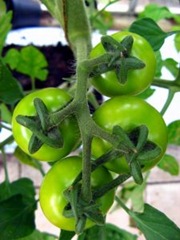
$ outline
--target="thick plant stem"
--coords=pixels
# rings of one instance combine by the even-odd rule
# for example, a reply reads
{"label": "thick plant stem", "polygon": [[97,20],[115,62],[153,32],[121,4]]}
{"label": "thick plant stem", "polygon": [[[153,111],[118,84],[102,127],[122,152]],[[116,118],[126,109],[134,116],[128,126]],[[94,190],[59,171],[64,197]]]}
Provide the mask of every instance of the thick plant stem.
{"label": "thick plant stem", "polygon": [[77,118],[81,134],[82,139],[83,151],[82,175],[82,199],[87,202],[91,202],[91,149],[91,145],[92,137],[89,131],[88,130],[90,127],[91,119],[88,106],[87,103],[86,92],[87,94],[87,81],[88,77],[85,69],[81,67],[78,67],[77,74],[77,78],[78,80],[77,84],[77,88],[74,101],[77,103],[75,114]]}
{"label": "thick plant stem", "polygon": [[91,185],[91,147],[92,137],[90,133],[90,131],[88,131],[90,125],[91,119],[87,101],[87,83],[89,74],[86,67],[83,63],[87,58],[89,53],[89,46],[84,38],[80,38],[80,39],[76,41],[76,46],[77,68],[77,83],[75,95],[74,100],[74,102],[76,106],[75,115],[77,119],[81,134],[83,149],[82,175],[82,187],[81,189],[82,199],[87,202],[90,202],[92,198]]}
{"label": "thick plant stem", "polygon": [[82,199],[87,202],[90,202],[92,199],[91,182],[91,144],[92,138],[88,136],[84,135],[83,137],[82,135],[83,149],[83,154],[82,171],[82,187],[81,191],[82,195]]}

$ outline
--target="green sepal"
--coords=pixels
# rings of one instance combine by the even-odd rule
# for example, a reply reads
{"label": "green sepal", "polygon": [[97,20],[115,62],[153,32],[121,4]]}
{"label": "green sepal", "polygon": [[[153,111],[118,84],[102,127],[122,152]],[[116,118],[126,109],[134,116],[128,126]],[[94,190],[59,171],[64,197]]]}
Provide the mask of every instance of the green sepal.
{"label": "green sepal", "polygon": [[99,208],[101,206],[92,200],[89,204],[89,202],[84,202],[81,196],[81,185],[79,184],[75,184],[77,185],[73,185],[68,188],[63,192],[64,196],[67,201],[68,202],[63,211],[63,215],[68,218],[70,218],[74,217],[76,221],[76,233],[78,234],[82,233],[85,227],[86,220],[89,219],[99,225],[103,225],[105,223],[105,219]]}
{"label": "green sepal", "polygon": [[147,140],[149,131],[148,132],[148,128],[144,125],[140,125],[142,126],[138,127],[139,133],[138,137],[138,141],[136,147],[138,150],[141,150],[145,144]]}
{"label": "green sepal", "polygon": [[[47,133],[43,131],[43,129],[38,125],[39,121],[37,117],[25,116],[19,115],[16,117],[16,121],[20,124],[32,131],[35,136],[45,144],[49,145],[50,147],[57,148],[61,148],[63,145],[63,141],[62,143],[61,139],[56,139],[53,135],[53,138],[51,135],[51,139],[48,135],[48,131]],[[52,131],[51,129],[50,131]]]}
{"label": "green sepal", "polygon": [[105,224],[105,219],[103,215],[102,214],[99,209],[95,209],[87,211],[86,210],[85,214],[88,218],[97,224],[97,225],[102,226]]}
{"label": "green sepal", "polygon": [[130,171],[132,176],[134,180],[137,184],[142,184],[143,182],[143,178],[141,168],[141,166],[138,161],[132,161],[130,165]]}
{"label": "green sepal", "polygon": [[134,40],[132,36],[130,35],[128,36],[127,36],[121,41],[121,45],[122,45],[124,49],[123,54],[125,57],[130,55],[132,48]]}
{"label": "green sepal", "polygon": [[159,156],[162,152],[161,148],[159,147],[155,144],[149,141],[145,144],[145,145],[142,151],[139,153],[138,158],[138,159],[141,164],[142,165],[149,162],[149,161],[153,160]]}
{"label": "green sepal", "polygon": [[141,126],[134,128],[128,135],[130,139],[136,147],[136,148],[138,151],[142,149],[145,144],[147,143],[148,133],[149,132],[147,127],[145,125],[141,125]]}
{"label": "green sepal", "polygon": [[142,61],[137,58],[133,57],[126,57],[128,58],[123,57],[122,58],[118,60],[115,64],[116,64],[115,72],[118,80],[121,84],[125,84],[127,80],[129,70],[134,70],[141,69],[145,67],[145,65]]}
{"label": "green sepal", "polygon": [[32,135],[29,142],[28,147],[28,152],[29,150],[30,154],[34,154],[36,152],[42,147],[43,143],[41,140],[36,137],[36,135],[32,134]]}
{"label": "green sepal", "polygon": [[75,218],[77,220],[79,216],[78,215],[78,204],[80,189],[80,185],[73,185],[75,186],[71,186],[66,192],[65,190],[65,195],[68,200],[69,198],[69,203],[70,203],[73,214],[73,215]]}
{"label": "green sepal", "polygon": [[39,98],[35,98],[34,101],[34,105],[38,116],[41,124],[41,126],[43,130],[46,130],[48,126],[47,122],[48,118],[48,110],[46,106],[43,101]]}
{"label": "green sepal", "polygon": [[126,50],[121,43],[120,43],[116,40],[110,36],[102,36],[101,38],[101,42],[103,46],[106,51],[107,52],[111,53],[115,53],[118,49],[118,52],[122,52],[122,51]]}
{"label": "green sepal", "polygon": [[115,71],[119,83],[124,84],[126,83],[128,75],[129,70],[133,70],[140,69],[145,67],[145,64],[139,59],[135,57],[130,55],[133,45],[133,41],[134,43],[133,37],[130,35],[124,38],[121,42],[118,42],[117,40],[110,36],[104,36],[101,38],[101,42],[104,49],[108,55],[108,62],[104,62],[103,58],[100,59],[101,62],[103,59],[103,62],[96,63],[96,64],[93,69],[93,73],[90,74],[91,77],[94,76],[100,75],[109,71]]}
{"label": "green sepal", "polygon": [[118,144],[116,145],[120,146],[118,147],[123,149],[127,152],[129,152],[129,149],[134,149],[134,145],[130,139],[128,135],[120,126],[117,125],[113,127],[112,134],[117,138],[117,142]]}
{"label": "green sepal", "polygon": [[71,208],[71,205],[69,204],[67,204],[64,209],[63,212],[63,216],[67,218],[73,218],[74,216],[74,214]]}
{"label": "green sepal", "polygon": [[76,234],[78,234],[78,235],[83,233],[85,228],[87,218],[83,215],[77,220],[77,222],[75,228]]}
{"label": "green sepal", "polygon": [[62,136],[58,127],[53,127],[52,129],[48,130],[47,135],[49,139],[53,140],[54,143],[57,143],[53,145],[55,146],[53,147],[59,148],[63,146],[63,140]]}

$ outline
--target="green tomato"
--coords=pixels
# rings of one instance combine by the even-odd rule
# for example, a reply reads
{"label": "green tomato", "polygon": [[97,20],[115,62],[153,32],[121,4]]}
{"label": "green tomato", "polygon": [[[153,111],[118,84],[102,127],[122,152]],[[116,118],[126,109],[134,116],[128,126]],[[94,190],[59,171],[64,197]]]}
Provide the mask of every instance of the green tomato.
{"label": "green tomato", "polygon": [[[63,213],[64,207],[68,204],[63,194],[64,190],[71,186],[71,185],[77,176],[81,171],[82,167],[82,159],[77,156],[72,156],[60,160],[60,161],[56,162],[45,176],[40,189],[40,203],[42,210],[44,214],[50,222],[61,229],[69,231],[75,231],[75,218],[68,218],[64,217]],[[111,181],[112,177],[108,170],[103,167],[99,167],[92,173],[91,178],[92,189],[97,189],[103,185]],[[97,200],[100,205],[100,209],[104,215],[106,214],[112,204],[114,200],[114,190],[111,190],[102,197]],[[86,228],[93,226],[95,223],[88,219],[86,223]]]}
{"label": "green tomato", "polygon": [[77,145],[80,141],[80,135],[78,125],[75,119],[71,117],[66,119],[60,124],[59,129],[62,135],[63,139],[63,144],[62,148],[53,148],[45,144],[36,152],[34,154],[30,154],[28,150],[28,146],[32,133],[29,129],[21,125],[15,120],[18,115],[31,116],[36,116],[36,111],[33,102],[35,98],[39,98],[43,101],[50,112],[54,112],[63,107],[71,100],[71,96],[65,91],[61,89],[57,88],[46,88],[44,89],[35,91],[29,94],[22,99],[17,105],[13,113],[12,122],[12,129],[15,140],[18,145],[24,152],[38,160],[45,161],[56,161],[63,157],[67,155],[73,150],[77,147]]}
{"label": "green tomato", "polygon": [[[141,125],[146,125],[149,131],[148,135],[148,139],[158,145],[161,149],[161,154],[156,158],[146,164],[143,168],[144,172],[145,171],[151,168],[161,159],[165,152],[167,145],[167,128],[165,123],[162,117],[158,111],[153,107],[143,100],[139,98],[132,96],[119,96],[106,101],[96,110],[93,116],[94,121],[101,127],[109,132],[112,132],[113,127],[117,125],[121,126],[127,132],[132,130],[132,129]],[[106,141],[99,138],[95,137],[92,143],[92,154],[96,159],[102,155],[112,148],[112,145]],[[124,157],[112,160],[104,165],[109,169],[114,172],[118,173],[129,172],[129,167]]]}
{"label": "green tomato", "polygon": [[[142,92],[149,87],[154,78],[156,66],[156,61],[154,52],[152,48],[148,42],[142,37],[134,33],[128,32],[118,32],[112,35],[113,38],[120,42],[127,36],[131,35],[134,40],[132,49],[130,55],[135,57],[139,59],[144,62],[145,66],[144,68],[136,70],[129,70],[127,80],[125,84],[120,84],[118,80],[114,71],[110,71],[99,76],[92,78],[91,81],[92,85],[101,93],[106,96],[112,97],[122,95],[136,95]],[[95,58],[100,56],[105,53],[103,46],[100,42],[98,45],[93,48],[90,54],[90,58]]]}

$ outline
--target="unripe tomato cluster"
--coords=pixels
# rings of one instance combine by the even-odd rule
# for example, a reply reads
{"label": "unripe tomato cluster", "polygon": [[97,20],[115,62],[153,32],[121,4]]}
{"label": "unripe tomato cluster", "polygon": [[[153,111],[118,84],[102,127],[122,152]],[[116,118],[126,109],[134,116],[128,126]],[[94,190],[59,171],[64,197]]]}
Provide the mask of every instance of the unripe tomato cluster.
{"label": "unripe tomato cluster", "polygon": [[[117,125],[121,126],[125,131],[129,131],[141,125],[146,125],[149,131],[148,139],[158,145],[161,149],[161,155],[143,166],[143,170],[145,171],[153,167],[162,157],[166,149],[167,143],[167,131],[165,123],[159,112],[145,101],[133,95],[137,95],[149,87],[153,79],[155,73],[156,63],[154,52],[148,42],[140,36],[136,34],[127,32],[120,32],[113,35],[116,40],[122,41],[125,36],[130,35],[133,37],[134,41],[131,54],[140,59],[145,63],[145,68],[138,70],[133,70],[128,73],[127,82],[123,85],[119,83],[114,72],[111,71],[89,80],[98,92],[110,98],[106,101],[93,113],[92,117],[98,126],[109,132],[112,132],[113,127]],[[34,116],[36,113],[33,103],[35,97],[41,98],[50,112],[56,111],[65,106],[71,99],[70,95],[64,90],[57,88],[46,88],[46,89],[35,91],[24,97],[17,105],[14,112],[12,125],[14,138],[21,149],[25,152],[38,160],[50,162],[56,162],[51,168],[44,178],[40,191],[40,202],[43,212],[52,223],[62,229],[73,231],[75,228],[75,220],[72,218],[67,218],[63,216],[63,210],[67,203],[66,199],[64,198],[63,191],[70,186],[82,168],[82,158],[75,156],[67,156],[79,146],[80,140],[80,135],[77,122],[74,118],[69,118],[63,121],[59,127],[63,137],[64,143],[62,148],[56,149],[45,144],[35,153],[31,155],[28,151],[28,145],[32,132],[16,122],[16,116],[21,115]],[[111,181],[112,177],[110,171],[117,173],[124,173],[129,172],[129,166],[124,158],[118,158],[106,163],[104,167],[100,167],[92,173],[91,177],[93,188],[97,188]],[[92,144],[92,154],[93,158],[98,158],[112,148],[111,144],[100,138],[94,137]],[[114,199],[114,191],[110,191],[99,199],[100,208],[104,215],[108,211],[112,204]],[[101,43],[92,49],[90,56],[92,58],[98,57],[105,52]],[[93,226],[92,222],[88,219],[86,227]]]}

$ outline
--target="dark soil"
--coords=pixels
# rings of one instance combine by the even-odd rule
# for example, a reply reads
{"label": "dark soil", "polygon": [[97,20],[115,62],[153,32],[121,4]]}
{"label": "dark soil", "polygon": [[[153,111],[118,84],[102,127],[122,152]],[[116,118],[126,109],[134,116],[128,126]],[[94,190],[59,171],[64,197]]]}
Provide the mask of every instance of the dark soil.
{"label": "dark soil", "polygon": [[[38,48],[45,56],[47,60],[48,64],[48,69],[49,73],[46,81],[44,81],[36,80],[36,88],[54,87],[58,86],[65,81],[64,78],[70,78],[74,73],[75,67],[74,69],[75,63],[73,54],[71,50],[68,46],[64,46],[63,47],[61,43],[58,43],[57,46],[46,46],[38,47]],[[13,75],[21,84],[24,90],[28,90],[31,89],[31,81],[29,77],[16,71],[12,71]],[[11,48],[15,48],[15,49],[19,50],[23,47],[16,45],[12,44],[5,47],[4,46],[3,55]]]}

